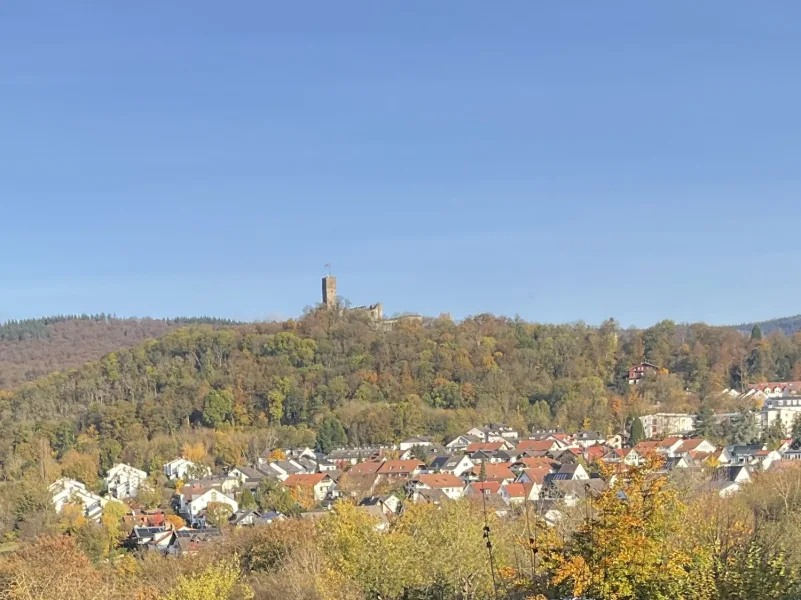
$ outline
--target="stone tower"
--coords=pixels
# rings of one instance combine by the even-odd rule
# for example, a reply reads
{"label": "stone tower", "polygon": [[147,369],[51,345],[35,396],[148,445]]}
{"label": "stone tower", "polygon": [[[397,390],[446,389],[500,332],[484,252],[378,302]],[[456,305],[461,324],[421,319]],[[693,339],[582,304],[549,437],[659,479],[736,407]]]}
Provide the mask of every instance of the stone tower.
{"label": "stone tower", "polygon": [[336,303],[337,294],[336,291],[336,277],[329,275],[322,278],[322,302],[326,307],[330,309],[334,307]]}

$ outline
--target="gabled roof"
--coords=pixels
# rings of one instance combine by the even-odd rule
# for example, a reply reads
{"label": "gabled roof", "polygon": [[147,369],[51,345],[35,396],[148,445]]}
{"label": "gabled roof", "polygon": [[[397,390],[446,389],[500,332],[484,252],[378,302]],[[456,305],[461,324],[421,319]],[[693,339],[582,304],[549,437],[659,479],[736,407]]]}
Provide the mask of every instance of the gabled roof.
{"label": "gabled roof", "polygon": [[425,469],[425,464],[418,460],[411,459],[409,460],[390,460],[383,462],[377,472],[385,475],[410,474],[417,470]]}
{"label": "gabled roof", "polygon": [[524,458],[520,458],[514,462],[512,466],[521,467],[524,469],[541,470],[550,471],[554,469],[558,469],[561,465],[561,464],[548,457],[526,457]]}
{"label": "gabled roof", "polygon": [[508,495],[512,498],[527,498],[527,493],[524,484],[520,483],[509,483],[502,488],[505,492]]}
{"label": "gabled roof", "polygon": [[350,468],[347,472],[350,475],[363,475],[377,473],[382,465],[381,462],[366,461],[355,465]]}
{"label": "gabled roof", "polygon": [[474,491],[480,493],[484,491],[491,494],[496,494],[500,491],[501,486],[500,482],[494,481],[487,481],[485,482],[476,482],[470,483],[468,487]]}
{"label": "gabled roof", "polygon": [[703,443],[707,441],[703,438],[695,438],[691,439],[687,439],[683,441],[676,451],[681,453],[685,453],[689,452],[696,451],[699,446]]}
{"label": "gabled roof", "polygon": [[468,445],[467,452],[476,452],[480,451],[491,452],[496,452],[501,450],[505,447],[507,443],[502,441],[496,442],[474,442]]}
{"label": "gabled roof", "polygon": [[316,473],[314,474],[294,474],[287,477],[283,484],[286,487],[312,487],[320,483],[326,479],[331,480],[331,478],[328,473]]}
{"label": "gabled roof", "polygon": [[464,484],[459,478],[454,475],[445,473],[433,474],[419,475],[415,476],[413,481],[416,481],[433,489],[452,488],[462,488]]}
{"label": "gabled roof", "polygon": [[516,447],[517,452],[532,451],[548,451],[558,444],[556,441],[547,439],[543,440],[528,439],[519,441]]}
{"label": "gabled roof", "polygon": [[[501,463],[484,463],[484,468],[486,475],[486,480],[491,481],[514,480],[516,475],[511,471],[509,464]],[[473,475],[480,476],[481,472],[481,465],[477,465],[471,471]]]}

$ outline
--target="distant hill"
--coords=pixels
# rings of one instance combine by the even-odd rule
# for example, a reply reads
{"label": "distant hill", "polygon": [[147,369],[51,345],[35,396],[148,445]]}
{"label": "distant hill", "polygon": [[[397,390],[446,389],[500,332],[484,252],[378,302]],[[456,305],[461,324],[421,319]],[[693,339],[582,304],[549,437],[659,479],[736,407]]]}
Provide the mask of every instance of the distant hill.
{"label": "distant hill", "polygon": [[770,320],[737,325],[735,328],[739,331],[749,335],[754,325],[759,325],[763,335],[767,335],[775,331],[780,330],[786,335],[791,335],[801,329],[801,315],[794,315],[796,316],[778,318]]}
{"label": "distant hill", "polygon": [[191,324],[236,325],[232,321],[204,317],[167,319],[137,318],[117,318],[110,315],[60,315],[46,318],[11,321],[0,324],[0,389],[9,389],[53,372],[77,367],[87,362],[96,360],[111,352],[132,347],[147,339],[158,338],[177,328]]}

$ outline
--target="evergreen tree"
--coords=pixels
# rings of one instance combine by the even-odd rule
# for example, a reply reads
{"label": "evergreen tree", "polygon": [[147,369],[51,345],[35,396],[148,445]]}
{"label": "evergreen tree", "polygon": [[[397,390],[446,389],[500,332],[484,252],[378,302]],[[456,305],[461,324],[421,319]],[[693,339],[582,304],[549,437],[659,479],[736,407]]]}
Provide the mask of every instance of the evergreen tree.
{"label": "evergreen tree", "polygon": [[482,482],[486,482],[487,473],[486,470],[486,462],[482,461],[480,465],[480,469],[479,480]]}
{"label": "evergreen tree", "polygon": [[317,448],[320,452],[327,453],[333,449],[346,443],[347,437],[342,423],[335,417],[329,416],[322,421],[318,429],[317,436]]}
{"label": "evergreen tree", "polygon": [[792,447],[793,449],[797,449],[801,448],[801,414],[797,414],[795,418],[791,429]]}
{"label": "evergreen tree", "polygon": [[697,415],[696,429],[696,433],[704,438],[716,436],[716,430],[713,411],[708,406],[703,406],[699,411]]}
{"label": "evergreen tree", "polygon": [[765,432],[763,440],[770,450],[774,450],[780,446],[783,439],[785,439],[786,434],[785,429],[780,419],[776,419],[768,428]]}
{"label": "evergreen tree", "polygon": [[255,508],[257,504],[253,494],[247,487],[242,493],[239,504],[243,508],[248,508],[246,509]]}
{"label": "evergreen tree", "polygon": [[751,341],[758,341],[762,340],[762,332],[760,326],[757,324],[755,324],[752,329],[751,334]]}
{"label": "evergreen tree", "polygon": [[630,436],[630,444],[633,446],[637,444],[638,442],[646,439],[643,423],[639,417],[638,417],[633,420],[631,427]]}

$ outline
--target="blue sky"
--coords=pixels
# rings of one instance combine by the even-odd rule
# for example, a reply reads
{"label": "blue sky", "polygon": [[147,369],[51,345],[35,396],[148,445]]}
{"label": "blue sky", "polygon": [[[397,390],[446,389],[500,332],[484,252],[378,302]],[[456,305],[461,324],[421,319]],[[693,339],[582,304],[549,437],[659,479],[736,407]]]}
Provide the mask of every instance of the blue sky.
{"label": "blue sky", "polygon": [[293,316],[318,300],[324,263],[333,262],[341,295],[358,305],[383,300],[387,312],[464,315],[491,312],[541,321],[600,321],[612,315],[625,324],[647,325],[662,319],[729,323],[801,313],[797,228],[801,214],[801,81],[798,75],[800,4],[793,2],[550,3],[522,2],[237,2],[185,1],[116,3],[31,0],[0,5],[0,320],[57,313],[90,312],[161,316],[205,314],[243,319]]}

